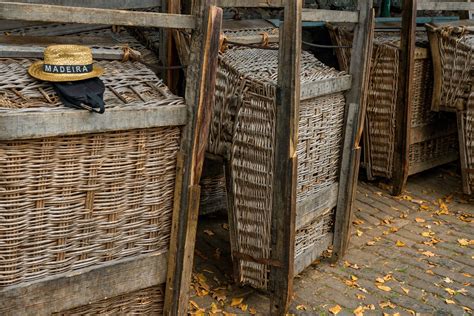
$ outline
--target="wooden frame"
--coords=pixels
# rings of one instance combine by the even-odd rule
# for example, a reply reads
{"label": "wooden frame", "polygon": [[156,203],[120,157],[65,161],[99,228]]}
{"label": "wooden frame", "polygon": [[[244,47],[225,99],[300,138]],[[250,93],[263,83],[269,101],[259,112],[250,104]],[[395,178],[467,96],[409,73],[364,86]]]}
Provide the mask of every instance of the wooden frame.
{"label": "wooden frame", "polygon": [[410,103],[412,99],[411,94],[412,94],[411,87],[413,80],[414,69],[415,49],[416,11],[421,10],[429,11],[434,10],[460,11],[469,10],[474,10],[474,2],[437,2],[422,0],[406,0],[403,4],[401,40],[400,51],[399,86],[399,93],[397,97],[396,114],[397,130],[395,140],[394,173],[392,195],[400,195],[404,191],[408,177],[411,173],[409,169],[409,148],[412,138],[417,136],[411,134],[412,132],[409,126],[411,111]]}
{"label": "wooden frame", "polygon": [[[165,315],[185,315],[187,307],[187,292],[191,277],[193,252],[199,202],[199,183],[207,140],[215,79],[222,10],[211,5],[209,0],[197,1],[192,15],[134,12],[111,9],[83,8],[43,4],[30,4],[10,2],[0,2],[0,19],[70,23],[95,23],[135,26],[193,29],[191,63],[189,68],[186,96],[187,107],[163,107],[145,115],[136,115],[130,110],[111,111],[105,120],[98,120],[83,113],[69,111],[61,117],[47,117],[22,113],[18,114],[18,126],[13,130],[0,127],[0,134],[7,138],[43,137],[73,132],[82,133],[109,130],[113,127],[118,129],[185,125],[177,162],[177,173],[170,248],[169,253],[148,255],[93,269],[85,269],[69,274],[5,288],[0,290],[0,314],[47,315],[103,299],[167,282],[165,297]],[[55,127],[45,125],[43,130],[32,132],[31,123],[59,122],[63,124]],[[112,59],[116,59],[117,52],[102,52]],[[167,273],[164,267],[167,261],[168,265]],[[128,1],[120,0],[122,6]]]}

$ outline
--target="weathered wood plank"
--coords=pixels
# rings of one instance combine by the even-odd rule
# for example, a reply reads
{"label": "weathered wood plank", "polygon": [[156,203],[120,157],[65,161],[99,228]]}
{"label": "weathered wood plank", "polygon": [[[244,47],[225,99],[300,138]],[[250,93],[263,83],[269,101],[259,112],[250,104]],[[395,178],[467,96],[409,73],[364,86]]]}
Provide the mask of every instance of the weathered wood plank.
{"label": "weathered wood plank", "polygon": [[161,0],[79,0],[81,1],[73,0],[9,0],[8,2],[24,3],[41,4],[60,5],[64,6],[83,7],[97,8],[112,9],[126,9],[141,8],[156,7],[161,5]]}
{"label": "weathered wood plank", "polygon": [[[247,45],[252,44],[258,44],[262,43],[263,36],[262,38],[261,34],[260,36],[250,35],[252,36],[226,36],[226,39],[233,42],[234,43]],[[279,35],[275,35],[271,34],[267,37],[268,43],[278,43],[279,41]]]}
{"label": "weathered wood plank", "polygon": [[366,104],[369,76],[369,70],[372,51],[372,44],[375,19],[371,0],[362,0],[358,2],[359,19],[355,29],[354,36],[349,73],[352,75],[352,87],[346,96],[346,101],[348,105],[346,112],[344,139],[339,179],[339,186],[338,199],[335,217],[335,223],[333,253],[333,261],[341,258],[345,253],[349,242],[351,222],[360,162],[360,144],[363,128],[365,124]]}
{"label": "weathered wood plank", "polygon": [[459,154],[455,152],[451,153],[451,154],[434,159],[430,161],[423,161],[411,164],[410,166],[408,175],[412,175],[440,166],[451,162],[456,161],[459,159]]}
{"label": "weathered wood plank", "polygon": [[399,65],[399,78],[397,100],[395,113],[396,117],[395,146],[393,169],[393,186],[392,195],[398,195],[402,193],[405,187],[409,172],[409,148],[411,127],[410,125],[412,114],[413,89],[415,54],[415,46],[416,16],[417,0],[405,0],[403,4],[401,38],[400,42]]}
{"label": "weathered wood plank", "polygon": [[283,7],[285,4],[285,0],[216,0],[216,5],[220,7],[263,7],[261,8],[270,7]]}
{"label": "weathered wood plank", "polygon": [[304,21],[317,22],[322,21],[335,23],[340,22],[357,23],[359,20],[359,12],[347,11],[326,10],[318,9],[304,9],[302,13],[302,20]]}
{"label": "weathered wood plank", "polygon": [[[0,44],[0,58],[38,58],[42,59],[44,55],[44,49],[47,45],[46,43],[43,47],[39,46],[13,45],[4,44]],[[123,49],[119,48],[110,49],[100,48],[92,48],[92,52],[94,59],[99,60],[122,60],[124,53]]]}
{"label": "weathered wood plank", "polygon": [[71,23],[120,25],[127,26],[160,27],[165,28],[194,28],[196,23],[195,17],[190,15],[129,11],[123,10],[103,9],[57,6],[53,5],[33,4],[6,2],[0,2],[0,19],[32,21]]}
{"label": "weathered wood plank", "polygon": [[462,111],[457,111],[456,116],[457,114],[458,141],[459,139],[459,151],[461,166],[461,171],[463,191],[466,194],[471,194],[471,188],[469,178],[469,174],[465,171],[468,167],[468,159],[466,151],[466,138],[464,133],[465,129],[465,118],[464,120],[465,113]]}
{"label": "weathered wood plank", "polygon": [[344,91],[350,90],[352,85],[352,77],[349,75],[345,75],[345,76],[334,78],[325,79],[320,81],[307,83],[301,85],[301,100],[305,100],[326,95]]}
{"label": "weathered wood plank", "polygon": [[[103,29],[110,28],[110,25],[86,24],[54,24],[54,27],[48,27],[48,23],[21,21],[23,23],[19,25],[18,21],[4,20],[0,20],[0,29],[6,33],[14,31],[19,31],[17,29],[21,29],[29,34],[27,36],[63,36],[72,34],[76,34],[82,32],[88,32]],[[34,24],[29,26],[27,23]]]}
{"label": "weathered wood plank", "polygon": [[417,6],[417,10],[434,11],[467,11],[474,10],[474,2],[438,2],[423,0],[419,0]]}
{"label": "weathered wood plank", "polygon": [[411,127],[409,145],[414,144],[433,139],[437,139],[443,137],[456,133],[457,129],[456,124],[449,125],[442,128],[436,124],[431,124],[429,125],[412,128]]}
{"label": "weathered wood plank", "polygon": [[138,110],[133,107],[118,109],[109,109],[103,114],[91,113],[85,110],[80,110],[65,108],[58,109],[58,112],[52,111],[45,112],[37,111],[19,111],[14,114],[7,114],[0,112],[0,140],[24,139],[48,137],[94,133],[166,126],[178,126],[185,125],[187,121],[187,111],[185,105],[173,105],[171,106],[160,106],[152,109],[142,110]]}
{"label": "weathered wood plank", "polygon": [[321,255],[332,243],[334,237],[332,233],[325,236],[320,240],[314,244],[311,248],[307,249],[304,253],[300,255],[295,258],[295,274],[297,275],[302,272],[308,267],[316,260],[321,257]]}
{"label": "weathered wood plank", "polygon": [[0,35],[0,44],[17,45],[37,45],[46,46],[54,44],[70,44],[96,46],[102,45],[107,46],[114,46],[119,43],[111,36],[79,36],[75,37],[65,36],[19,36],[11,35],[7,36],[3,35]]}
{"label": "weathered wood plank", "polygon": [[303,201],[304,202],[297,203],[296,225],[296,229],[298,229],[312,221],[319,216],[328,209],[333,209],[337,204],[338,185],[339,184],[335,183],[327,188],[321,191],[314,196]]}
{"label": "weathered wood plank", "polygon": [[220,35],[222,23],[222,9],[210,5],[210,0],[199,0],[194,3],[195,15],[197,19],[196,29],[193,33],[190,50],[190,64],[187,71],[186,102],[190,105],[189,122],[183,130],[183,134],[181,146],[181,166],[178,168],[173,220],[170,244],[164,315],[186,315],[187,311],[193,261],[200,193],[199,183],[202,171],[207,145],[214,95]]}
{"label": "weathered wood plank", "polygon": [[296,149],[298,138],[300,91],[300,69],[302,29],[301,13],[302,7],[302,0],[295,0],[286,2],[284,14],[284,22],[280,29],[279,69],[275,117],[275,157],[273,177],[273,203],[271,233],[272,231],[272,248],[271,259],[280,263],[281,267],[270,267],[270,286],[273,293],[271,301],[271,315],[285,315],[288,309],[293,290],[294,266],[296,205],[297,159]]}
{"label": "weathered wood plank", "polygon": [[166,271],[167,253],[145,255],[138,258],[132,258],[107,264],[99,268],[89,268],[72,272],[58,277],[52,277],[42,280],[5,288],[0,291],[0,314],[5,316],[12,315],[29,315],[36,316],[49,315],[72,308],[89,304],[93,302],[131,292],[164,283],[166,278]]}

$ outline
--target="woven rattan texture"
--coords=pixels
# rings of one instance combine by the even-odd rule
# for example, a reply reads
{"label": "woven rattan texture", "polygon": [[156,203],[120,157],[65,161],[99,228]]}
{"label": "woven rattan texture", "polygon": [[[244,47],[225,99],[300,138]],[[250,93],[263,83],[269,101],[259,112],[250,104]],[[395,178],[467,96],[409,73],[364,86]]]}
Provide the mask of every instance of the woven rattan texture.
{"label": "woven rattan texture", "polygon": [[[104,97],[107,109],[124,106],[134,106],[145,108],[149,106],[170,105],[184,105],[184,100],[172,94],[162,82],[151,70],[142,64],[137,62],[101,61],[97,63],[106,70],[101,78],[106,86]],[[50,84],[32,79],[27,72],[28,67],[36,60],[28,59],[0,59],[0,73],[4,80],[0,80],[0,112],[10,112],[39,110],[46,111],[56,110],[60,111],[64,109],[59,99],[55,94]]]}
{"label": "woven rattan texture", "polygon": [[205,176],[202,177],[200,183],[201,188],[200,207],[200,215],[205,215],[213,213],[220,211],[227,213],[227,201],[226,180],[224,174],[219,174],[221,175]]}
{"label": "woven rattan texture", "polygon": [[[176,157],[180,141],[180,127],[164,127],[116,132],[11,141],[0,141],[0,254],[0,287],[33,280],[146,253],[168,251],[171,216],[174,187]],[[172,95],[162,83],[149,69],[138,63],[104,62],[99,62],[106,70],[103,80],[106,86],[105,99],[108,109],[133,106],[139,111],[162,105],[184,105],[183,99]],[[33,60],[19,59],[0,59],[0,73],[5,79],[0,82],[0,115],[12,115],[25,111],[57,112],[64,110],[53,91],[47,83],[37,81],[28,76],[26,70]]]}
{"label": "woven rattan texture", "polygon": [[437,42],[440,56],[441,89],[440,98],[440,106],[443,108],[464,110],[468,101],[469,96],[472,92],[473,81],[472,74],[474,71],[474,33],[456,33],[452,27],[447,26],[439,28],[434,32],[436,36],[434,37]]}
{"label": "woven rattan texture", "polygon": [[[374,177],[392,178],[396,128],[395,112],[398,90],[399,44],[400,34],[392,32],[388,33],[377,32],[375,36],[372,60],[370,70],[366,120],[366,143],[367,149],[366,166]],[[414,69],[413,101],[411,105],[411,115],[410,124],[413,129],[430,125],[435,125],[441,128],[452,125],[454,119],[431,112],[431,104],[433,89],[433,68],[430,56],[425,52],[428,46],[426,32],[417,32]],[[409,162],[412,166],[421,162],[437,161],[435,159],[452,155],[452,151],[456,149],[450,141],[456,136],[452,135],[442,136],[437,139],[430,139],[410,146]],[[340,28],[330,27],[330,33],[333,41],[339,45],[347,45],[352,38],[352,34]],[[350,59],[350,49],[338,49],[338,58],[342,68],[347,67]]]}
{"label": "woven rattan texture", "polygon": [[[269,259],[271,254],[271,226],[275,135],[275,101],[278,55],[278,51],[247,48],[232,48],[220,57],[213,122],[211,129],[209,151],[230,158],[231,164],[234,218],[235,227],[232,227],[237,237],[237,245],[232,245],[236,251],[257,258]],[[300,105],[299,141],[297,146],[298,170],[297,202],[302,202],[337,181],[343,126],[345,102],[342,92],[302,101]],[[301,253],[330,231],[332,227],[323,230],[317,227],[330,227],[334,211],[330,210],[299,231],[297,248]],[[341,73],[325,66],[308,53],[303,52],[301,82],[313,82],[342,75]],[[240,281],[258,288],[268,288],[268,265],[241,260],[239,265]]]}
{"label": "woven rattan texture", "polygon": [[467,183],[469,187],[471,194],[474,192],[474,129],[474,94],[472,92],[468,102],[467,109],[462,114],[462,118],[464,121],[464,129],[463,131],[465,143],[460,145],[465,147],[464,149],[466,157],[466,164],[465,168],[468,170],[463,170],[463,177],[467,178]]}
{"label": "woven rattan texture", "polygon": [[110,298],[109,298],[83,306],[53,314],[54,316],[85,315],[149,315],[151,316],[163,314],[164,296],[164,290],[162,285],[161,285]]}

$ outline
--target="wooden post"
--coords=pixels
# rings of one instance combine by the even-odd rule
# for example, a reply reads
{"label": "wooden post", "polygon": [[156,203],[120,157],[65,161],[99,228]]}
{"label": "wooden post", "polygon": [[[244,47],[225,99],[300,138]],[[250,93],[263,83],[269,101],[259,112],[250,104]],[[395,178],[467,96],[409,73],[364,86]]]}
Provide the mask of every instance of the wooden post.
{"label": "wooden post", "polygon": [[272,266],[270,272],[270,282],[273,293],[271,303],[271,315],[284,315],[287,311],[293,288],[295,235],[297,158],[296,149],[298,138],[300,87],[301,27],[302,0],[286,1],[283,26],[281,30],[279,58],[279,75],[276,101],[275,166],[273,178],[272,241],[272,259],[282,264],[278,267]]}
{"label": "wooden post", "polygon": [[412,94],[414,66],[416,20],[417,0],[406,0],[403,2],[402,23],[400,47],[399,76],[398,91],[395,115],[396,128],[393,170],[393,186],[392,195],[400,195],[404,190],[408,176],[409,168],[409,155],[411,114]]}
{"label": "wooden post", "polygon": [[357,184],[360,161],[360,142],[365,121],[366,109],[366,101],[368,88],[369,74],[372,50],[372,45],[374,25],[374,14],[371,0],[360,0],[358,5],[359,15],[359,21],[355,31],[349,71],[353,78],[352,87],[346,95],[347,108],[345,118],[345,127],[343,149],[339,179],[339,186],[338,199],[335,218],[335,225],[333,251],[333,260],[337,260],[343,256],[347,248],[350,235],[350,228],[353,206]]}
{"label": "wooden post", "polygon": [[214,95],[214,89],[216,77],[220,30],[222,25],[222,9],[210,5],[210,0],[200,0],[195,3],[195,10],[197,18],[197,27],[192,36],[190,62],[187,74],[186,101],[189,107],[189,116],[190,122],[183,130],[181,150],[178,159],[174,208],[168,266],[164,313],[166,315],[186,315],[188,304],[188,293],[190,286],[198,215],[200,192],[199,183],[207,145]]}
{"label": "wooden post", "polygon": [[[175,66],[179,64],[178,52],[176,46],[175,37],[175,33],[180,31],[171,29],[161,30],[162,36],[162,42],[161,46],[163,51],[160,50],[160,58],[164,63],[165,66]],[[178,94],[178,86],[179,80],[180,70],[174,69],[168,69],[163,72],[164,74],[165,82],[168,87],[173,93]],[[167,0],[166,5],[166,9],[168,13],[177,14],[181,14],[181,0]]]}

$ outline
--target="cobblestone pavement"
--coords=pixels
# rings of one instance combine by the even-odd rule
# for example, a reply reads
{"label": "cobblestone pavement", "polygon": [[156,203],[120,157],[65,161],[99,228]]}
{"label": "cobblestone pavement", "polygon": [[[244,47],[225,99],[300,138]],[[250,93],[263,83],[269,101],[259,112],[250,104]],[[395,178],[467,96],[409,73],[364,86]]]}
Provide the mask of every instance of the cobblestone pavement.
{"label": "cobblestone pavement", "polygon": [[[474,293],[472,284],[474,280],[474,232],[473,227],[474,201],[460,193],[460,179],[450,167],[410,177],[407,191],[400,197],[391,197],[384,185],[377,185],[361,182],[359,186],[353,224],[353,234],[348,252],[344,259],[335,264],[324,261],[315,263],[295,279],[295,294],[290,313],[297,315],[330,315],[336,312],[341,315],[470,315],[474,309]],[[241,288],[231,283],[232,270],[225,221],[216,217],[201,221],[199,229],[199,240],[196,252],[195,279],[192,295],[192,309],[204,311],[204,315],[241,314],[268,315],[269,298],[264,294],[249,288]]]}

